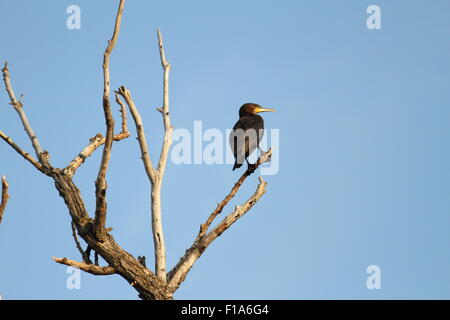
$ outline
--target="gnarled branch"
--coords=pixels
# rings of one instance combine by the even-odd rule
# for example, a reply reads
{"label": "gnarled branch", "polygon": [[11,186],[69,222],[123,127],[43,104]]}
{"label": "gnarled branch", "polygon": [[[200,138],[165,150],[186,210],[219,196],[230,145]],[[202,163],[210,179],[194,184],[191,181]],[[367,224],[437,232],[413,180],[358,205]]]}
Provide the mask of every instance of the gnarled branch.
{"label": "gnarled branch", "polygon": [[108,45],[104,52],[103,67],[104,86],[103,99],[103,107],[106,124],[106,133],[104,147],[98,175],[95,185],[96,187],[96,207],[94,224],[93,226],[96,237],[100,240],[105,239],[106,229],[105,231],[107,206],[106,201],[106,191],[107,187],[106,180],[106,174],[108,167],[112,148],[114,125],[114,121],[111,110],[110,101],[110,75],[109,71],[110,55],[117,41],[120,30],[120,27],[125,0],[121,0],[119,6],[116,18],[114,30],[112,38],[108,41]]}
{"label": "gnarled branch", "polygon": [[77,268],[91,274],[98,275],[110,275],[115,273],[115,269],[111,266],[97,266],[93,264],[89,264],[84,262],[79,262],[63,257],[65,258],[59,258],[53,257],[53,260],[58,263],[69,266]]}

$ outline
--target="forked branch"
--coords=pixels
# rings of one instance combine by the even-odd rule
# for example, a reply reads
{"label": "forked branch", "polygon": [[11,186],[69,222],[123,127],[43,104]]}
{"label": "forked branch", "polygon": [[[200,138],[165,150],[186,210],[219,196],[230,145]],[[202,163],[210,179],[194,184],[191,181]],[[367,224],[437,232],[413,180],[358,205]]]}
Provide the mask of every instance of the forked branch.
{"label": "forked branch", "polygon": [[196,241],[198,241],[205,236],[208,229],[214,220],[217,216],[217,215],[221,213],[223,209],[235,195],[245,180],[249,176],[262,164],[266,162],[271,158],[272,154],[272,150],[270,149],[265,154],[264,152],[254,165],[249,167],[235,184],[228,195],[218,204],[216,208],[211,214],[208,218],[206,222],[200,226],[200,230],[197,236]]}
{"label": "forked branch", "polygon": [[[259,179],[259,183],[255,192],[245,203],[240,206],[236,206],[234,210],[228,215],[208,233],[196,240],[190,248],[186,250],[185,254],[168,274],[168,284],[172,291],[175,292],[184,280],[194,264],[200,257],[206,248],[218,237],[234,223],[252,208],[265,193],[267,184],[260,176]],[[248,170],[253,171],[257,168],[251,168],[246,171],[243,176],[251,174]]]}
{"label": "forked branch", "polygon": [[151,184],[151,212],[153,241],[155,253],[155,273],[162,281],[166,281],[166,250],[162,225],[161,202],[161,188],[170,148],[172,141],[173,126],[171,125],[169,109],[169,74],[171,67],[170,63],[167,61],[163,44],[163,39],[160,30],[157,30],[159,50],[161,63],[163,70],[163,106],[157,109],[162,115],[164,127],[164,135],[161,152],[156,170],[153,166],[150,156],[143,123],[139,112],[132,98],[129,90],[122,86],[115,92],[122,96],[129,108],[135,122],[141,154],[141,158],[146,172]]}
{"label": "forked branch", "polygon": [[[85,160],[95,152],[101,145],[105,144],[106,139],[102,134],[98,133],[98,134],[89,140],[89,144],[76,156],[64,170],[65,173],[70,176],[73,176],[78,168],[83,164]],[[125,105],[123,103],[116,94],[116,102],[120,105],[121,109],[120,109],[122,121],[122,131],[118,134],[113,135],[113,141],[119,141],[128,138],[130,135],[127,125],[127,117]]]}

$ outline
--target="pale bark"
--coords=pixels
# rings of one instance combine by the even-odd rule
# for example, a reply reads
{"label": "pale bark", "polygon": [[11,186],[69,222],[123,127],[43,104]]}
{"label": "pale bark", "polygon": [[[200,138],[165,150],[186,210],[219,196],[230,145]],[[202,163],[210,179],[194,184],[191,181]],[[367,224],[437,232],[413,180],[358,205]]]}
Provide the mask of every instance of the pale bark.
{"label": "pale bark", "polygon": [[24,128],[30,140],[35,151],[37,157],[40,163],[44,165],[47,159],[41,148],[40,143],[31,126],[23,109],[23,105],[21,101],[17,100],[11,83],[9,71],[7,65],[6,61],[3,70],[2,68],[3,77],[5,85],[6,90],[10,98],[11,104],[18,114],[22,122]]}
{"label": "pale bark", "polygon": [[161,63],[163,70],[163,106],[157,109],[162,115],[164,130],[164,135],[161,152],[156,170],[154,168],[150,157],[143,123],[139,112],[132,98],[129,90],[122,86],[115,92],[123,97],[129,108],[135,122],[141,154],[141,158],[146,172],[151,184],[151,214],[153,241],[155,254],[155,273],[162,281],[166,282],[166,251],[162,221],[161,189],[169,152],[172,141],[173,126],[171,124],[169,110],[169,74],[171,66],[166,59],[161,30],[157,30],[158,41]]}
{"label": "pale bark", "polygon": [[9,186],[5,176],[3,174],[1,182],[1,189],[0,208],[0,224],[1,224],[6,206],[10,196],[9,197],[8,188]]}
{"label": "pale bark", "polygon": [[156,180],[153,184],[152,189],[152,227],[154,243],[156,265],[155,263],[156,274],[161,280],[166,281],[166,250],[162,225],[161,200],[161,189],[169,152],[172,141],[172,136],[173,128],[170,121],[169,108],[169,74],[171,66],[166,59],[162,36],[160,30],[157,31],[161,63],[164,71],[163,78],[163,105],[162,110],[158,109],[162,115],[164,126],[164,137],[156,174]]}
{"label": "pale bark", "polygon": [[34,167],[40,171],[45,174],[44,169],[43,171],[43,166],[37,161],[28,153],[22,150],[17,144],[13,142],[13,140],[2,131],[0,129],[0,138],[1,138],[7,143],[18,153],[25,159],[31,163]]}
{"label": "pale bark", "polygon": [[153,183],[156,179],[156,175],[149,153],[143,122],[139,112],[131,96],[131,92],[122,85],[116,92],[118,94],[123,97],[129,108],[135,123],[136,127],[137,135],[137,139],[139,143],[141,154],[141,158],[143,162],[146,173],[149,179]]}

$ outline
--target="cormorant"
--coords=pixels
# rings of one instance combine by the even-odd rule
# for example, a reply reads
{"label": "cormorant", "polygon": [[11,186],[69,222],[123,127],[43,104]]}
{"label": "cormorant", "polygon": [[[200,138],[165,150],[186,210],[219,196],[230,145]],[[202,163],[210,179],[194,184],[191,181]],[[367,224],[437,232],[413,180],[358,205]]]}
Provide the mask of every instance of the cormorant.
{"label": "cormorant", "polygon": [[257,113],[264,112],[274,112],[275,109],[264,108],[257,104],[253,103],[244,103],[239,110],[239,119],[234,126],[229,138],[230,145],[236,160],[232,170],[234,170],[241,167],[245,160],[250,167],[247,157],[251,155],[258,146],[259,149],[259,143],[264,133],[264,122],[262,117]]}

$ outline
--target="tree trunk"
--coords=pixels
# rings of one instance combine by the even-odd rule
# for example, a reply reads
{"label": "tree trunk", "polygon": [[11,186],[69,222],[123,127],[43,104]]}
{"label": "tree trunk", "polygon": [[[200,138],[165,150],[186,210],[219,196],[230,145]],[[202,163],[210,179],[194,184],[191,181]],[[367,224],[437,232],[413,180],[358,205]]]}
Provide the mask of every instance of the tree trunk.
{"label": "tree trunk", "polygon": [[172,299],[172,295],[166,284],[161,281],[148,269],[129,253],[124,250],[117,244],[112,235],[107,232],[104,241],[99,241],[92,230],[93,220],[89,217],[80,194],[79,190],[70,177],[67,177],[61,170],[57,169],[51,173],[51,177],[54,179],[56,188],[63,199],[76,226],[78,233],[94,251],[98,253],[114,270],[124,278],[139,292],[139,296],[143,299],[169,300]]}

